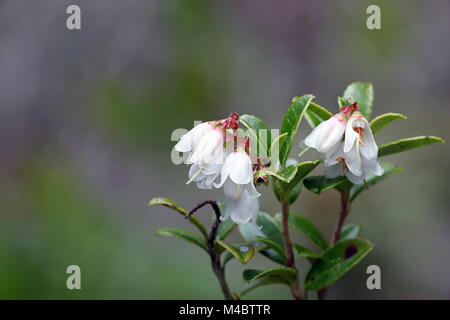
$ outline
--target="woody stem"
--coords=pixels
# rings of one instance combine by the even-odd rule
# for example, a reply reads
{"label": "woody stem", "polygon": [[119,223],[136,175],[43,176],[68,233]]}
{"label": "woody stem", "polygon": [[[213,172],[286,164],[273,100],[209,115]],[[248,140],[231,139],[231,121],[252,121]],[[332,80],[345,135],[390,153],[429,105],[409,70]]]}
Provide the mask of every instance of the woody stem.
{"label": "woody stem", "polygon": [[186,215],[187,219],[199,209],[206,205],[211,205],[216,215],[216,221],[212,224],[211,229],[206,239],[207,243],[208,253],[210,257],[212,269],[218,280],[222,290],[224,296],[226,300],[234,300],[234,297],[231,292],[226,281],[225,274],[225,270],[223,265],[221,264],[220,257],[215,248],[215,244],[214,244],[217,234],[218,228],[220,224],[221,220],[220,221],[221,214],[220,209],[216,201],[211,200],[207,200],[199,204]]}
{"label": "woody stem", "polygon": [[[338,220],[334,228],[332,235],[332,237],[330,242],[330,246],[332,246],[338,242],[340,238],[342,228],[346,218],[350,210],[349,191],[345,190],[341,192],[341,209],[340,211]],[[329,287],[325,287],[317,292],[319,301],[320,300],[324,300],[325,299],[328,292]]]}
{"label": "woody stem", "polygon": [[[285,265],[290,268],[296,269],[294,256],[291,239],[290,238],[288,225],[289,213],[289,205],[287,200],[283,197],[281,202],[282,206],[282,233],[287,257]],[[300,300],[304,299],[304,298],[301,292],[300,285],[297,280],[291,287],[291,293],[295,300]]]}

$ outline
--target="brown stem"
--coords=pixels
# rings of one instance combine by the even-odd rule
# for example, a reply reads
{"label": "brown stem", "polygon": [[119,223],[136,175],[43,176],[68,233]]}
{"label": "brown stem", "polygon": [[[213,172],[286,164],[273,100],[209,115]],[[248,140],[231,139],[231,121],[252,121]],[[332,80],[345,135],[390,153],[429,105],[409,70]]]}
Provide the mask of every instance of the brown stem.
{"label": "brown stem", "polygon": [[343,226],[345,220],[350,210],[349,193],[348,191],[342,191],[341,194],[341,209],[337,223],[333,231],[333,235],[330,244],[331,246],[335,244],[336,244],[340,237],[341,230]]}
{"label": "brown stem", "polygon": [[207,238],[207,242],[208,252],[210,256],[212,269],[218,280],[225,298],[225,299],[230,300],[235,299],[230,290],[226,281],[225,274],[225,270],[220,261],[220,257],[215,249],[215,245],[214,242],[216,238],[219,225],[221,221],[220,219],[221,215],[220,209],[216,202],[212,200],[208,200],[199,204],[186,215],[186,219],[187,219],[198,210],[204,206],[210,204],[215,212],[216,219],[212,226]]}
{"label": "brown stem", "polygon": [[[288,222],[289,216],[289,205],[286,199],[282,199],[281,203],[282,205],[282,233],[287,257],[285,266],[291,268],[296,269],[294,255],[291,240],[289,234]],[[296,300],[300,300],[304,299],[301,292],[300,285],[297,280],[293,286],[292,284],[291,291],[292,295]]]}
{"label": "brown stem", "polygon": [[[330,246],[332,246],[338,242],[340,238],[341,230],[344,224],[346,218],[350,210],[349,191],[341,191],[341,209],[340,211],[338,220],[335,226],[333,231],[332,236],[330,243]],[[322,300],[326,299],[326,296],[328,292],[329,287],[325,287],[317,292],[319,301],[320,300]]]}

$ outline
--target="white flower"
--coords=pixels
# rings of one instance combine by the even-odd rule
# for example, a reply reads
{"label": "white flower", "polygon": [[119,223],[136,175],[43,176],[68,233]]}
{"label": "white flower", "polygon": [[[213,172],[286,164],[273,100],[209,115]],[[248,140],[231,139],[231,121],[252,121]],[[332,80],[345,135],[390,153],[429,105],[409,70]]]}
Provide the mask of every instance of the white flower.
{"label": "white flower", "polygon": [[247,223],[251,220],[255,223],[259,208],[259,203],[258,198],[260,195],[256,189],[253,182],[253,169],[251,160],[248,154],[242,150],[236,150],[229,154],[226,159],[221,171],[221,182],[213,185],[218,188],[223,186],[227,205],[223,219],[228,219],[231,215],[231,219],[235,222],[241,224]]}
{"label": "white flower", "polygon": [[379,176],[383,174],[383,170],[377,161],[378,147],[375,141],[368,122],[360,112],[354,112],[348,121],[345,133],[345,140],[325,154],[325,159],[324,163],[326,168],[326,177],[331,178],[336,177],[344,172],[346,176],[353,184],[362,184],[366,178],[375,175]]}
{"label": "white flower", "polygon": [[189,174],[189,179],[188,184],[191,182],[196,182],[198,189],[211,189],[214,182],[221,172],[222,164],[215,164],[205,165],[201,167],[199,164],[194,164],[190,167]]}
{"label": "white flower", "polygon": [[357,184],[361,184],[364,178],[362,174],[363,174],[361,159],[356,156],[356,153],[344,153],[343,149],[345,143],[341,142],[332,150],[325,154],[325,159],[324,163],[326,170],[326,174],[325,174],[327,178],[334,178],[344,173],[350,182]]}
{"label": "white flower", "polygon": [[[378,151],[378,147],[374,139],[369,123],[360,112],[354,112],[348,121],[345,131],[345,139],[344,152],[351,152],[352,149],[359,153],[367,159],[372,160],[377,158]],[[356,144],[356,148],[352,147]]]}
{"label": "white flower", "polygon": [[334,147],[339,143],[345,131],[346,125],[346,119],[343,114],[339,113],[333,116],[329,119],[319,124],[311,133],[305,140],[305,143],[308,147],[316,149],[319,153],[326,153]]}
{"label": "white flower", "polygon": [[212,164],[223,164],[224,152],[225,152],[224,145],[224,130],[221,128],[217,128],[208,131],[200,140],[198,144],[191,155],[188,159],[188,164],[199,164],[200,166]]}
{"label": "white flower", "polygon": [[241,194],[241,196],[237,199],[231,199],[226,202],[226,206],[224,215],[221,218],[222,221],[226,220],[231,217],[234,222],[238,224],[245,224],[250,222],[256,225],[256,221],[259,211],[259,201],[258,197],[251,196],[246,189]]}
{"label": "white flower", "polygon": [[204,137],[207,132],[213,130],[213,127],[207,122],[200,124],[196,126],[181,137],[177,144],[175,146],[175,150],[181,152],[190,152],[194,151],[196,146],[198,145],[200,140]]}
{"label": "white flower", "polygon": [[250,196],[257,197],[261,195],[257,192],[253,182],[253,170],[251,160],[246,151],[234,151],[228,155],[222,168],[221,173],[221,182],[213,185],[218,188],[223,186],[225,195],[229,198],[235,199],[239,198],[243,191],[247,190]]}

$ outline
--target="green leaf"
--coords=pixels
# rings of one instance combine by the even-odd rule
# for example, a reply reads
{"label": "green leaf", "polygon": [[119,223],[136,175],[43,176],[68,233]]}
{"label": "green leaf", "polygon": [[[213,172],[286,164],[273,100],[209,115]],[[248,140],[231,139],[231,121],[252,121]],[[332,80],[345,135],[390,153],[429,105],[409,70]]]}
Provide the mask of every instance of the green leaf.
{"label": "green leaf", "polygon": [[380,181],[384,179],[393,174],[402,172],[403,168],[395,166],[394,164],[390,163],[381,163],[381,167],[384,169],[384,173],[380,176],[374,176],[366,180],[364,184],[357,185],[353,185],[350,190],[350,201],[352,201],[362,192],[366,190]]}
{"label": "green leaf", "polygon": [[276,251],[280,257],[282,257],[285,262],[286,260],[286,254],[284,248],[284,247],[273,241],[269,239],[262,237],[258,237],[253,240],[259,245],[259,243],[266,245]]}
{"label": "green leaf", "polygon": [[370,126],[373,134],[375,134],[378,132],[388,124],[396,120],[401,119],[406,119],[407,117],[401,114],[397,113],[385,113],[375,118],[370,122]]}
{"label": "green leaf", "polygon": [[[240,122],[250,131],[251,137],[257,141],[258,150],[255,152],[259,156],[265,156],[263,157],[269,156],[267,152],[268,149],[271,145],[271,132],[267,125],[264,121],[257,117],[252,115],[245,114],[240,117]],[[266,132],[265,136],[263,132]],[[261,139],[265,137],[267,139]]]}
{"label": "green leaf", "polygon": [[289,218],[289,225],[302,232],[309,238],[320,248],[324,251],[328,246],[328,245],[320,231],[316,227],[312,222],[302,216],[295,214],[290,213]]}
{"label": "green leaf", "polygon": [[237,247],[230,243],[220,240],[215,240],[216,243],[225,249],[229,252],[243,264],[245,264],[249,262],[254,255],[255,251],[256,250],[252,247],[248,246],[243,246]]}
{"label": "green leaf", "polygon": [[325,108],[321,106],[314,102],[311,102],[310,107],[309,105],[308,111],[309,111],[313,112],[323,120],[327,120],[333,116],[333,114]]}
{"label": "green leaf", "polygon": [[320,257],[319,255],[307,248],[299,245],[297,244],[293,244],[294,252],[295,250],[296,255],[300,257],[316,259]]}
{"label": "green leaf", "polygon": [[236,223],[233,222],[232,219],[228,219],[228,220],[220,222],[217,233],[217,239],[222,240],[226,239],[226,238],[233,230],[236,226]]}
{"label": "green leaf", "polygon": [[[262,228],[260,229],[252,224],[243,224],[239,225],[239,230],[241,234],[245,241],[249,242],[253,242],[254,238],[263,237],[273,241],[279,245],[284,246],[283,238],[279,227],[273,217],[266,213],[260,212],[257,219],[256,224]],[[273,249],[271,248],[266,250],[260,251],[260,253],[275,262],[282,264],[284,264],[284,259]]]}
{"label": "green leaf", "polygon": [[309,107],[306,112],[306,118],[312,128],[314,128],[322,122],[329,119],[329,118],[333,116],[333,114],[323,107],[314,102],[311,102]]}
{"label": "green leaf", "polygon": [[284,267],[276,267],[264,271],[260,270],[248,269],[243,272],[243,279],[247,282],[251,282],[240,294],[241,297],[249,292],[254,289],[263,286],[273,284],[282,284],[290,286],[296,281],[297,277],[297,273],[295,269]]}
{"label": "green leaf", "polygon": [[372,250],[374,246],[370,241],[358,238],[341,241],[336,244],[325,251],[321,257],[313,265],[307,275],[305,281],[305,290],[319,290],[332,284],[356,265]]}
{"label": "green leaf", "polygon": [[314,96],[309,94],[307,94],[300,97],[294,97],[290,106],[288,110],[285,115],[282,125],[280,134],[286,133],[288,134],[280,150],[280,162],[282,166],[284,166],[296,137],[296,135],[300,125],[300,123]]}
{"label": "green leaf", "polygon": [[[172,209],[184,216],[188,215],[189,211],[182,207],[181,205],[174,201],[169,198],[163,197],[157,197],[155,198],[154,198],[149,202],[149,206],[160,205],[162,205]],[[206,237],[208,236],[208,233],[206,229],[202,223],[195,216],[191,216],[188,221],[195,225],[202,234]]]}
{"label": "green leaf", "polygon": [[262,171],[268,175],[269,175],[273,176],[282,181],[286,183],[289,183],[294,178],[296,173],[297,173],[297,166],[295,165],[291,165],[277,172],[272,171],[268,169]]}
{"label": "green leaf", "polygon": [[185,240],[194,244],[198,246],[207,252],[208,252],[206,241],[202,236],[194,232],[187,230],[186,230],[179,228],[162,228],[158,230],[157,230],[156,234],[159,235],[170,236],[179,238]]}
{"label": "green leaf", "polygon": [[286,192],[290,191],[297,185],[314,169],[315,169],[320,162],[320,160],[316,160],[318,161],[307,161],[300,163],[296,165],[297,169],[295,175],[291,180],[289,184],[285,185],[283,185]]}
{"label": "green leaf", "polygon": [[400,152],[402,152],[430,144],[437,143],[437,142],[444,143],[444,141],[442,138],[433,136],[419,136],[405,139],[401,139],[387,144],[381,145],[379,148],[378,157],[382,157]]}
{"label": "green leaf", "polygon": [[303,185],[302,183],[299,183],[291,189],[288,196],[288,204],[293,204],[297,199],[302,189]]}
{"label": "green leaf", "polygon": [[335,178],[327,178],[324,176],[311,176],[303,180],[303,184],[304,184],[306,188],[312,192],[319,194],[330,189],[334,188],[348,180],[343,176],[339,176]]}
{"label": "green leaf", "polygon": [[359,225],[354,223],[350,223],[345,225],[344,225],[341,230],[339,241],[356,238],[360,233],[361,229]]}
{"label": "green leaf", "polygon": [[296,165],[289,166],[288,168],[294,166],[296,167],[295,174],[288,183],[286,182],[278,182],[273,184],[275,193],[279,201],[281,201],[281,194],[287,195],[288,203],[290,204],[294,202],[297,198],[302,186],[301,181],[320,163],[319,159],[318,161],[307,161],[300,163]]}
{"label": "green leaf", "polygon": [[345,105],[349,104],[348,101],[348,97],[352,97],[354,101],[358,103],[359,110],[368,120],[372,112],[372,106],[374,98],[374,93],[372,84],[369,82],[354,82],[347,87],[344,92],[343,99],[339,102]]}
{"label": "green leaf", "polygon": [[297,278],[297,272],[295,269],[286,267],[273,267],[275,268],[268,269],[263,271],[261,270],[248,269],[243,271],[243,277],[244,281],[249,282],[257,280],[266,277],[275,277],[287,284],[290,285],[294,284]]}

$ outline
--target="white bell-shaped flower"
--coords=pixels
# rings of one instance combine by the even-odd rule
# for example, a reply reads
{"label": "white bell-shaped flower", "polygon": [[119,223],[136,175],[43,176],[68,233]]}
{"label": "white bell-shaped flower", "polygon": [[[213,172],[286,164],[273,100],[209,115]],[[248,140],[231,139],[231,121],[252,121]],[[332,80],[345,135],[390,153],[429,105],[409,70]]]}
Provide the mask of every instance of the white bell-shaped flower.
{"label": "white bell-shaped flower", "polygon": [[256,190],[253,181],[253,169],[251,160],[248,154],[245,151],[237,150],[230,153],[227,157],[221,171],[221,182],[213,185],[218,188],[223,186],[225,195],[229,198],[235,199],[239,198],[243,191],[246,189],[250,196],[255,197],[259,197],[260,195]]}
{"label": "white bell-shaped flower", "polygon": [[201,166],[198,164],[194,164],[190,167],[189,174],[189,181],[186,183],[196,182],[198,189],[212,189],[213,184],[219,176],[221,172],[222,164],[213,164]]}
{"label": "white bell-shaped flower", "polygon": [[315,149],[321,153],[325,153],[329,151],[339,143],[345,131],[346,125],[346,118],[342,113],[338,113],[333,116],[329,119],[321,123],[306,137],[305,142],[306,146]]}
{"label": "white bell-shaped flower", "polygon": [[212,125],[208,122],[199,124],[182,136],[175,146],[175,150],[179,152],[190,152],[194,151],[196,146],[199,144],[200,140],[204,137],[206,133],[214,129]]}
{"label": "white bell-shaped flower", "polygon": [[239,198],[235,199],[230,199],[226,201],[226,205],[224,214],[221,218],[222,221],[226,220],[230,218],[237,224],[245,224],[250,222],[256,226],[256,221],[259,211],[259,201],[258,197],[251,196],[246,189],[241,194]]}
{"label": "white bell-shaped flower", "polygon": [[372,159],[367,159],[364,155],[357,151],[358,147],[358,143],[354,143],[349,152],[344,152],[345,143],[341,142],[335,149],[325,154],[325,159],[324,163],[326,170],[326,178],[334,178],[342,174],[345,174],[348,180],[354,184],[362,184],[366,179],[376,175],[379,176],[383,174],[383,170],[376,158]]}
{"label": "white bell-shaped flower", "polygon": [[200,166],[214,164],[223,164],[223,160],[225,151],[224,146],[224,135],[225,133],[223,129],[218,127],[208,131],[200,140],[198,144],[191,155],[188,159],[188,164],[200,164]]}
{"label": "white bell-shaped flower", "polygon": [[256,222],[256,218],[259,211],[259,202],[258,198],[260,195],[256,189],[253,180],[253,168],[251,160],[248,154],[243,150],[238,149],[230,153],[227,157],[221,171],[221,181],[217,184],[213,184],[218,188],[223,187],[224,192],[226,199],[226,209],[223,219],[231,218],[234,222],[241,224],[248,223],[249,221]]}
{"label": "white bell-shaped flower", "polygon": [[[349,120],[348,120],[345,132],[345,140],[344,151],[345,153],[354,152],[361,153],[366,159],[371,160],[376,159],[378,154],[378,147],[374,139],[369,123],[361,113],[357,111],[353,113]],[[355,146],[356,144],[356,148],[352,148]]]}

